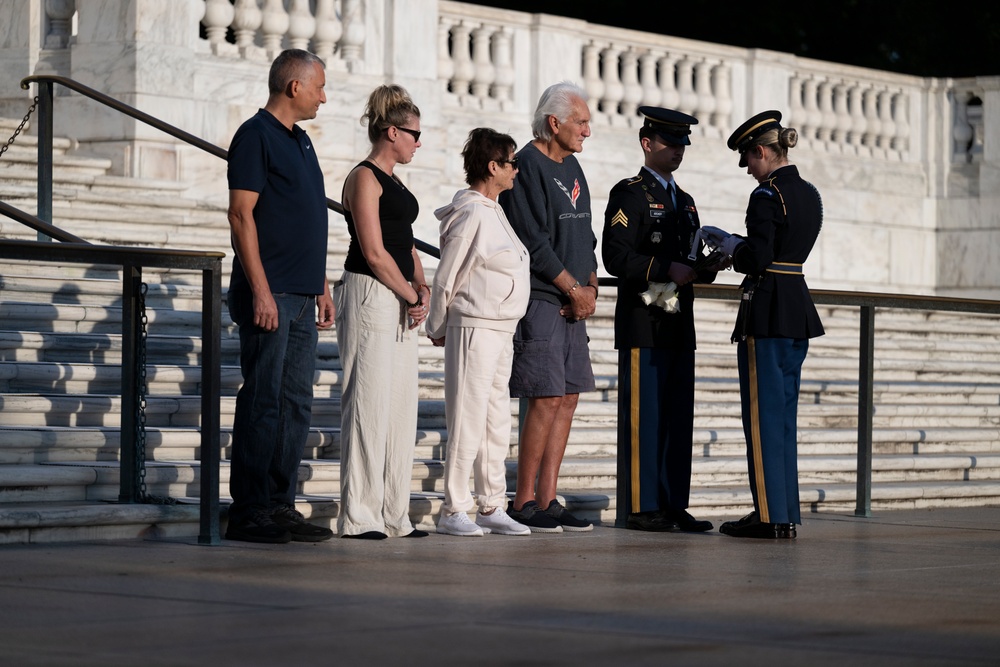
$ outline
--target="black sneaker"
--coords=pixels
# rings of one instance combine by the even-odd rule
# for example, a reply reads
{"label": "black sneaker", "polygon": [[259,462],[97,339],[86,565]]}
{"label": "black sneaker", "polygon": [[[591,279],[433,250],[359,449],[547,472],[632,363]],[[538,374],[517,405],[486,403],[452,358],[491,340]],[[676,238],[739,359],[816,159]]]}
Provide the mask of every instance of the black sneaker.
{"label": "black sneaker", "polygon": [[238,521],[230,521],[225,535],[226,539],[231,540],[262,543],[272,543],[281,544],[290,542],[293,538],[289,530],[275,523],[267,511],[259,510],[253,510],[248,517]]}
{"label": "black sneaker", "polygon": [[558,533],[563,531],[563,526],[557,521],[542,510],[535,501],[529,501],[524,504],[521,510],[515,510],[512,502],[509,503],[507,514],[516,521],[528,527],[532,532],[547,533]]}
{"label": "black sneaker", "polygon": [[271,518],[275,524],[288,531],[292,541],[307,542],[317,542],[329,539],[333,536],[333,531],[327,528],[308,523],[302,514],[289,505],[280,505],[271,511]]}
{"label": "black sneaker", "polygon": [[546,509],[545,513],[560,524],[565,531],[576,532],[585,532],[593,530],[593,523],[580,519],[571,514],[569,511],[556,500],[552,500]]}

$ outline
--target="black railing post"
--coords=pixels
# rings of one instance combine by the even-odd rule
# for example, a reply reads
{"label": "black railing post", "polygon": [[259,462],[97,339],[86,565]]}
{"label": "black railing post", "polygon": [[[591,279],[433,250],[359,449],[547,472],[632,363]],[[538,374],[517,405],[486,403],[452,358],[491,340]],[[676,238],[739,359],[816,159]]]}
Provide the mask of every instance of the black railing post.
{"label": "black railing post", "polygon": [[[38,93],[37,127],[38,141],[37,150],[38,154],[37,207],[37,218],[52,224],[53,183],[53,82],[40,80],[36,82]],[[50,237],[38,231],[37,240],[42,241],[50,241]]]}
{"label": "black railing post", "polygon": [[871,494],[872,472],[874,394],[874,324],[875,310],[874,305],[862,305],[860,311],[859,372],[858,427],[856,510],[855,516],[871,517]]}
{"label": "black railing post", "polygon": [[134,503],[139,501],[139,491],[135,473],[137,469],[136,441],[138,406],[139,397],[136,385],[136,365],[139,361],[138,354],[137,300],[141,286],[141,269],[137,266],[125,263],[123,267],[122,277],[123,281],[121,335],[122,354],[121,367],[121,405],[120,462],[120,486],[119,503]]}
{"label": "black railing post", "polygon": [[200,521],[199,544],[214,545],[220,543],[219,491],[220,481],[220,395],[221,373],[220,369],[221,333],[221,261],[216,260],[212,269],[203,271],[201,392],[202,396],[201,412],[200,467]]}

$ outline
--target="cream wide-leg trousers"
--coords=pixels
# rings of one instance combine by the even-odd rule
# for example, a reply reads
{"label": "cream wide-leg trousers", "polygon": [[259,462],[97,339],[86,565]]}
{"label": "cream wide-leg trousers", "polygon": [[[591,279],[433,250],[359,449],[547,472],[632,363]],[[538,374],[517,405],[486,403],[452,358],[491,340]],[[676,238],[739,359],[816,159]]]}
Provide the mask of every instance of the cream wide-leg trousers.
{"label": "cream wide-leg trousers", "polygon": [[[445,379],[446,419],[448,436],[445,459],[445,500],[441,510],[443,515],[470,511],[477,503],[481,510],[505,506],[506,486],[505,460],[509,449],[511,429],[511,414],[508,382],[511,374],[513,333],[480,328],[447,327],[445,346]],[[470,473],[474,473],[475,503],[469,489]]]}
{"label": "cream wide-leg trousers", "polygon": [[417,417],[418,360],[417,349],[417,330],[408,330],[405,306],[394,293],[373,277],[344,271],[342,282],[334,291],[338,345],[343,372],[341,404],[341,505],[338,520],[339,535],[379,531],[393,537],[408,535],[413,529],[408,515]]}

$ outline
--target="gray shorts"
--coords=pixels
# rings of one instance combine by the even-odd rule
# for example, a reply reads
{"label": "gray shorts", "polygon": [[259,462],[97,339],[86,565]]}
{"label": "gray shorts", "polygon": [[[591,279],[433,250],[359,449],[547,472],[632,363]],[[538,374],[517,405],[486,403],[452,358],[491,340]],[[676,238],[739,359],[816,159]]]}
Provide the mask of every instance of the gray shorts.
{"label": "gray shorts", "polygon": [[559,314],[560,307],[545,301],[533,299],[529,303],[526,314],[519,322],[513,340],[514,354],[512,372],[509,385],[511,397],[550,397],[592,391],[596,388],[589,352],[589,339],[584,321],[570,321]]}

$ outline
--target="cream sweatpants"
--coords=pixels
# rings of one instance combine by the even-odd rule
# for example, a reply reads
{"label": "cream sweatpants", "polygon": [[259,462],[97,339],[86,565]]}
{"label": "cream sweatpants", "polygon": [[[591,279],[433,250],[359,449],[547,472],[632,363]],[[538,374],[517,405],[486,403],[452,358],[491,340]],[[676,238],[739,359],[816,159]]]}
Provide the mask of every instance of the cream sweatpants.
{"label": "cream sweatpants", "polygon": [[393,537],[405,536],[414,529],[408,516],[417,415],[417,330],[408,330],[405,306],[394,293],[373,277],[344,271],[343,282],[334,289],[338,346],[343,372],[341,406],[341,505],[338,520],[339,535],[379,531]]}
{"label": "cream sweatpants", "polygon": [[[511,374],[513,333],[480,328],[448,327],[445,342],[445,382],[446,418],[448,437],[445,458],[445,500],[441,510],[444,515],[470,511],[477,503],[481,510],[505,506],[506,482],[505,460],[509,449],[511,430],[511,413],[508,383]],[[475,504],[469,490],[470,472],[474,474]]]}

